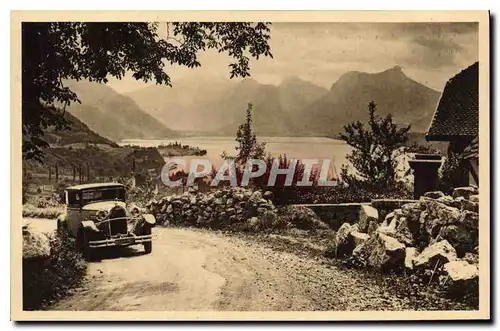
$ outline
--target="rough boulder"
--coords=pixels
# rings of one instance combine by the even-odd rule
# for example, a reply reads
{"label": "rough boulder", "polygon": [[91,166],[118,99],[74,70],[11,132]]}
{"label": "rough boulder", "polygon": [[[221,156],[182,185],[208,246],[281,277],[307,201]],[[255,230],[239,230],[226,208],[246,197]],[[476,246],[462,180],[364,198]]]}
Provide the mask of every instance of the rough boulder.
{"label": "rough boulder", "polygon": [[[358,233],[359,228],[357,224],[353,225],[344,222],[337,232],[334,240],[331,247],[330,247],[328,255],[339,258],[343,258],[351,255],[355,247],[354,236],[350,233]],[[356,240],[362,240],[361,237]]]}
{"label": "rough boulder", "polygon": [[360,232],[366,232],[371,221],[378,222],[379,214],[378,216],[378,211],[374,207],[366,205],[362,205],[360,209],[359,216],[358,224]]}
{"label": "rough boulder", "polygon": [[414,267],[433,268],[439,262],[442,264],[453,261],[457,259],[457,255],[455,250],[451,244],[447,240],[443,240],[430,245],[424,249],[419,255],[415,257],[414,262]]}

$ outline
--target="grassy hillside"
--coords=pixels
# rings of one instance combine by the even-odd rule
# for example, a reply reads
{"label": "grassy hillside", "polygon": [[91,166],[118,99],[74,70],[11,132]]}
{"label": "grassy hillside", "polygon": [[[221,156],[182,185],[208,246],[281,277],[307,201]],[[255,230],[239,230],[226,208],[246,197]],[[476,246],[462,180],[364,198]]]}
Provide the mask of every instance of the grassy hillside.
{"label": "grassy hillside", "polygon": [[147,139],[158,138],[175,137],[179,135],[172,130],[143,110],[131,99],[118,93],[106,85],[82,81],[80,82],[69,82],[68,87],[76,93],[82,103],[73,103],[68,109],[69,112],[87,125],[92,130],[98,134],[111,140],[118,141],[128,138]]}
{"label": "grassy hillside", "polygon": [[154,169],[158,172],[166,162],[156,148],[134,148],[120,147],[116,148],[90,145],[83,148],[64,148],[60,147],[44,149],[45,156],[43,164],[35,161],[23,161],[25,172],[33,177],[47,177],[50,171],[54,179],[55,175],[55,166],[57,163],[58,169],[58,173],[61,178],[65,178],[72,179],[75,170],[77,179],[80,166],[83,173],[90,171],[90,181],[101,181],[124,176],[129,176],[134,170],[140,172],[150,169]]}
{"label": "grassy hillside", "polygon": [[64,117],[70,124],[69,130],[54,130],[54,128],[49,128],[44,137],[44,140],[52,146],[57,147],[65,146],[75,144],[99,144],[108,145],[114,147],[119,147],[116,143],[99,135],[93,131],[89,129],[87,125],[82,122],[77,118],[68,112],[65,112]]}

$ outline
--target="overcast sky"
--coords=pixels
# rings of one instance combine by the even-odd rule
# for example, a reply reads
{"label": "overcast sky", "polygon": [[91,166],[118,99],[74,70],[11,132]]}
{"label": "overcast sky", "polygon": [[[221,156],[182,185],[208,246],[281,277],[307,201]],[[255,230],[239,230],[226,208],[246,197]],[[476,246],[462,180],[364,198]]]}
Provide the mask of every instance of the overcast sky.
{"label": "overcast sky", "polygon": [[[271,28],[271,49],[274,59],[264,58],[251,61],[251,77],[262,83],[278,84],[287,76],[296,76],[328,88],[344,73],[350,71],[378,72],[399,65],[409,77],[437,90],[442,90],[446,81],[458,72],[478,60],[478,27],[476,23],[274,23]],[[165,68],[171,76],[174,84],[176,80],[193,75],[200,78],[214,76],[229,78],[228,57],[208,50],[199,56],[202,67],[193,69],[174,67]],[[127,77],[120,81],[114,79],[110,81],[110,86],[116,90],[123,93],[142,88],[148,85]]]}

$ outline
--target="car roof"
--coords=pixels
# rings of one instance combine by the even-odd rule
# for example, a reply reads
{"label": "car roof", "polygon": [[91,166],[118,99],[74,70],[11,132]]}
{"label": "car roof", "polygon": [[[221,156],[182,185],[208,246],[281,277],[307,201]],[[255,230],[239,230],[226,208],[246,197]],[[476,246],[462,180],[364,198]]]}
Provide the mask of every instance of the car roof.
{"label": "car roof", "polygon": [[82,184],[69,187],[66,188],[66,190],[75,190],[94,189],[99,188],[118,187],[123,187],[124,185],[120,183],[112,182],[109,182],[105,183],[96,183]]}

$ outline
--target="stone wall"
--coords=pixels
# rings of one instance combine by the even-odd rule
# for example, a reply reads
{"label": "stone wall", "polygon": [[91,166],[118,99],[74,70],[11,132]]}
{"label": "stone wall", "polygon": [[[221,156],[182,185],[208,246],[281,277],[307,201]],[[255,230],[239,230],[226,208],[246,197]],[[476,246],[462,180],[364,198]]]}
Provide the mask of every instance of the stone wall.
{"label": "stone wall", "polygon": [[190,225],[200,227],[207,227],[215,229],[222,229],[236,226],[239,224],[243,225],[246,221],[255,217],[261,219],[272,218],[276,216],[276,208],[270,199],[269,192],[264,193],[243,188],[237,187],[222,189],[207,193],[198,192],[193,189],[180,195],[168,196],[162,198],[158,200],[152,200],[146,206],[149,212],[154,214],[159,224],[163,224]]}
{"label": "stone wall", "polygon": [[329,226],[320,220],[314,211],[306,207],[294,205],[275,207],[272,201],[272,193],[268,191],[263,193],[261,191],[238,187],[230,187],[207,192],[199,192],[193,188],[183,194],[163,197],[149,202],[146,207],[149,212],[155,215],[157,222],[161,225],[176,225],[228,230],[229,231],[257,232],[289,229],[293,228],[310,231],[323,230],[330,230]]}
{"label": "stone wall", "polygon": [[306,207],[314,211],[319,218],[320,219],[327,224],[334,230],[337,231],[343,223],[347,222],[351,224],[356,222],[359,218],[360,210],[362,205],[369,205],[369,203],[343,203],[339,204],[306,204],[294,205],[297,206]]}

